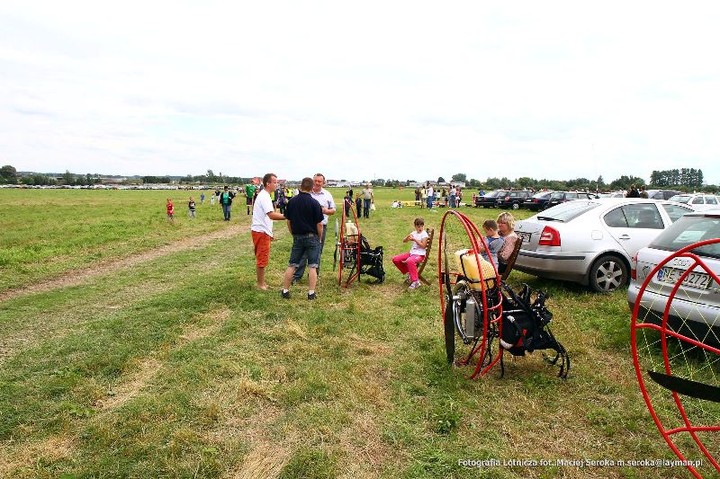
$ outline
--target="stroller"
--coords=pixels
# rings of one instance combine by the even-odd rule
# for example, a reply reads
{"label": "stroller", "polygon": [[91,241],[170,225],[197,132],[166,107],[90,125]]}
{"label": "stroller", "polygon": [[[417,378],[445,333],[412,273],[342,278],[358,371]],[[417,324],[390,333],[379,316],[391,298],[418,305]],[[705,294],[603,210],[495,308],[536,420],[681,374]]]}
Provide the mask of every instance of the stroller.
{"label": "stroller", "polygon": [[336,244],[334,256],[333,271],[339,264],[338,273],[338,284],[346,288],[361,274],[370,275],[376,279],[375,283],[383,283],[385,276],[383,264],[383,246],[371,248],[367,238],[361,234],[354,207],[348,202],[343,210],[342,227],[336,221],[335,226]]}
{"label": "stroller", "polygon": [[385,273],[383,265],[383,246],[378,246],[374,248],[371,248],[369,243],[365,236],[361,235],[360,264],[360,274],[365,274],[373,277],[376,279],[375,283],[382,283],[385,277]]}

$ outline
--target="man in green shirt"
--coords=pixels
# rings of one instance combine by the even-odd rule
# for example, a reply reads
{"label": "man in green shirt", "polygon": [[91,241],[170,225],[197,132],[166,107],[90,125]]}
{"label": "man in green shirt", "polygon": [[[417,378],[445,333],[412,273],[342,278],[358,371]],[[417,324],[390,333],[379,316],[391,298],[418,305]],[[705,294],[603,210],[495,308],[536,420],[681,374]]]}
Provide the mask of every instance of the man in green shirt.
{"label": "man in green shirt", "polygon": [[253,203],[256,191],[256,187],[253,183],[249,183],[245,185],[246,206],[247,210],[247,215],[251,215],[253,208]]}

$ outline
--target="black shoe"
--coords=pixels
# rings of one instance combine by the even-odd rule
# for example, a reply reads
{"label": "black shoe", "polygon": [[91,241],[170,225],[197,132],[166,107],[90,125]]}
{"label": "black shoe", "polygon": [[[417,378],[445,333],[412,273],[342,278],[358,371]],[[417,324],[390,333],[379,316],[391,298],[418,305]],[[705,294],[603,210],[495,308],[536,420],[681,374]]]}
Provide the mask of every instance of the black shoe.
{"label": "black shoe", "polygon": [[281,291],[281,297],[285,299],[290,299],[290,291]]}
{"label": "black shoe", "polygon": [[316,293],[308,293],[307,298],[309,300],[315,300],[316,298]]}

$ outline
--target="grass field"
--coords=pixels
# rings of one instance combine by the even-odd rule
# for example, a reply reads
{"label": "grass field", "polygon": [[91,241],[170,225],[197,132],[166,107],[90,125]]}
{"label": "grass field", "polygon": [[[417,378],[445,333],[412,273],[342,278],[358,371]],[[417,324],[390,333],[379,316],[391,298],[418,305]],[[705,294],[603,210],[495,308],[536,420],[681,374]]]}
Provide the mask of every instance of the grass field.
{"label": "grass field", "polygon": [[[573,362],[569,380],[559,380],[537,354],[507,363],[503,379],[496,371],[481,380],[469,381],[470,368],[450,368],[445,364],[437,284],[409,292],[389,258],[409,247],[401,241],[419,214],[428,226],[438,228],[443,212],[412,208],[390,209],[392,199],[411,200],[412,190],[376,190],[378,210],[360,225],[373,246],[384,245],[387,276],[385,284],[354,283],[348,290],[338,288],[332,273],[333,237],[328,233],[316,302],[304,300],[305,283],[294,287],[291,301],[279,299],[280,279],[288,261],[291,238],[284,223],[277,223],[268,275],[271,292],[254,289],[254,261],[244,201],[235,202],[231,224],[223,222],[219,206],[199,205],[196,220],[185,216],[188,192],[52,190],[0,190],[0,477],[27,478],[366,478],[555,478],[601,478],[690,477],[684,467],[536,466],[521,461],[553,461],[675,459],[659,435],[639,394],[629,351],[629,314],[623,290],[611,295],[594,295],[576,285],[544,281],[513,271],[509,283],[525,282],[549,292],[554,334],[566,345]],[[171,225],[164,216],[165,197],[174,197],[178,217]],[[496,215],[498,210],[462,209],[477,222]],[[498,460],[478,469],[463,461]],[[436,279],[436,259],[431,257],[427,271]],[[340,202],[342,190],[332,192]]]}

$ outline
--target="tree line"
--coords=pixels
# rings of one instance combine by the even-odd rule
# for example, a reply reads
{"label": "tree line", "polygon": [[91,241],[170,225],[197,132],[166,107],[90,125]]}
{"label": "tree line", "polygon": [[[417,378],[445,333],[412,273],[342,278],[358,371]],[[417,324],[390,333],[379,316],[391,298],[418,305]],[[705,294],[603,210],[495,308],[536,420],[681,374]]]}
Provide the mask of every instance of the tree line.
{"label": "tree line", "polygon": [[[33,186],[91,186],[105,183],[109,179],[98,174],[75,174],[67,171],[61,175],[54,174],[32,173],[19,174],[13,165],[0,166],[0,184],[15,184]],[[164,184],[185,184],[189,185],[206,184],[218,185],[223,184],[245,184],[252,181],[252,177],[235,177],[224,175],[220,173],[216,175],[211,169],[205,175],[169,176],[136,176],[119,180],[112,182],[123,185]]]}
{"label": "tree line", "polygon": [[[631,186],[642,187],[649,189],[674,189],[682,191],[701,191],[712,193],[720,191],[720,185],[703,185],[703,175],[702,170],[693,168],[682,168],[669,170],[653,171],[650,176],[651,180],[649,184],[642,178],[624,175],[608,183],[600,176],[595,180],[580,178],[565,180],[536,179],[528,177],[522,177],[512,180],[506,177],[499,178],[491,177],[484,181],[476,179],[468,179],[466,174],[460,173],[454,174],[448,182],[442,176],[437,179],[437,184],[454,183],[464,183],[466,188],[490,190],[499,189],[559,190],[604,191],[611,191],[628,190]],[[377,179],[372,181],[373,185],[394,187],[411,185],[418,182],[414,180],[401,181],[393,180]]]}
{"label": "tree line", "polygon": [[[650,176],[650,182],[646,183],[642,178],[624,175],[608,183],[600,176],[594,180],[579,178],[568,180],[535,179],[528,177],[522,177],[512,180],[506,177],[499,178],[495,177],[488,178],[484,181],[467,177],[464,173],[453,174],[449,183],[464,183],[466,188],[490,190],[494,189],[571,190],[604,191],[627,190],[632,186],[661,189],[675,189],[683,191],[702,191],[712,193],[720,191],[720,185],[703,185],[704,177],[701,169],[689,168],[667,170],[653,171]],[[98,174],[75,174],[68,171],[59,176],[55,175],[35,173],[21,174],[11,165],[0,166],[0,184],[49,185],[64,185],[73,186],[102,184],[104,179]],[[143,184],[169,184],[173,183],[191,185],[245,184],[251,181],[253,177],[232,177],[208,170],[204,175],[188,175],[183,177],[163,176],[137,176],[119,181],[120,184],[134,185]],[[407,187],[419,182],[415,180],[381,179],[370,181],[375,186],[397,187],[402,186]],[[448,182],[442,177],[438,177],[437,183],[443,184]]]}

